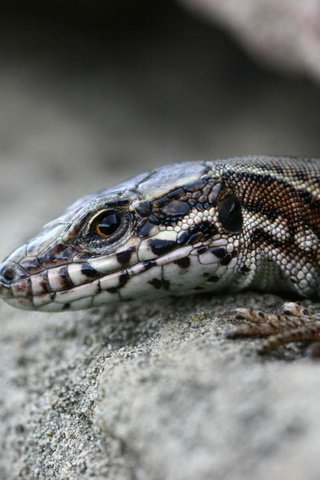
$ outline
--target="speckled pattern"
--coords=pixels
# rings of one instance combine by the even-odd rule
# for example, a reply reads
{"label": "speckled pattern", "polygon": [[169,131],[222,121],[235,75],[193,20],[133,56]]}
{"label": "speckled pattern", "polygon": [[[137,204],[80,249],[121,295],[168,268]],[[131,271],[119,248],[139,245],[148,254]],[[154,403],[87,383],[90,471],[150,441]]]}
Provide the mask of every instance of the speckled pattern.
{"label": "speckled pattern", "polygon": [[[212,161],[172,164],[137,176],[113,188],[83,198],[68,208],[64,214],[44,227],[42,232],[10,255],[1,266],[1,295],[8,303],[22,308],[55,311],[66,309],[82,309],[108,303],[169,295],[183,295],[199,292],[238,291],[248,287],[269,291],[275,290],[290,291],[306,297],[318,295],[319,276],[320,192],[319,161],[315,159],[299,159],[256,156]],[[107,236],[98,234],[96,228],[111,216],[115,225]]]}

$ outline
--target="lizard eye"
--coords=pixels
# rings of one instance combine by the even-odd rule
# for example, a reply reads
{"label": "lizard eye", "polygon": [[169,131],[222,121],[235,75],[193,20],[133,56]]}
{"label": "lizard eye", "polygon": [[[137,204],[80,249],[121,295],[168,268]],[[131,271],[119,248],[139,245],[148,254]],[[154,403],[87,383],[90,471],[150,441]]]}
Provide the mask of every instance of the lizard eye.
{"label": "lizard eye", "polygon": [[227,194],[222,200],[219,206],[218,219],[224,229],[228,232],[236,233],[240,233],[242,229],[243,223],[243,218],[241,209],[241,205],[237,197],[232,194]]}
{"label": "lizard eye", "polygon": [[95,236],[102,238],[109,238],[117,232],[122,225],[122,218],[120,214],[114,211],[110,210],[111,211],[105,211],[97,215],[93,220],[90,226],[91,233]]}

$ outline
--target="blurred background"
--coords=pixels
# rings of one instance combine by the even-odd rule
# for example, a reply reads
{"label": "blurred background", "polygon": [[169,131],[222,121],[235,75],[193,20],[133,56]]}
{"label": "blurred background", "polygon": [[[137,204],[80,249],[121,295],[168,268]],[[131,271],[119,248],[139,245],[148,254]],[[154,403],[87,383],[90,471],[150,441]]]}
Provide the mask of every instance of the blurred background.
{"label": "blurred background", "polygon": [[316,156],[320,153],[319,121],[320,117],[319,87],[320,71],[320,7],[318,1],[282,0],[245,0],[240,3],[234,0],[191,0],[151,2],[145,0],[91,1],[77,0],[40,2],[25,0],[1,6],[0,33],[0,151],[1,173],[0,184],[2,231],[0,246],[1,257],[38,231],[40,227],[81,195],[107,187],[124,178],[159,165],[179,161],[259,153]]}
{"label": "blurred background", "polygon": [[[172,162],[251,154],[320,156],[320,0],[311,0],[89,0],[12,0],[2,3],[0,19],[0,259],[39,231],[42,225],[61,213],[71,202],[88,193],[103,189],[125,178],[154,167]],[[220,332],[230,328],[228,317],[211,322],[211,312],[219,317],[224,301],[227,311],[246,304],[264,309],[276,305],[280,298],[250,293],[239,297],[229,296],[163,305],[121,306],[96,312],[65,312],[55,315],[17,310],[0,301],[0,479],[121,478],[109,474],[110,468],[129,467],[131,474],[124,478],[160,478],[166,468],[175,474],[167,478],[270,479],[312,480],[319,477],[319,366],[295,362],[259,361],[247,342],[223,342]],[[150,464],[155,472],[159,465],[160,476],[146,473]],[[114,447],[115,439],[124,439]],[[96,425],[103,425],[99,434]]]}

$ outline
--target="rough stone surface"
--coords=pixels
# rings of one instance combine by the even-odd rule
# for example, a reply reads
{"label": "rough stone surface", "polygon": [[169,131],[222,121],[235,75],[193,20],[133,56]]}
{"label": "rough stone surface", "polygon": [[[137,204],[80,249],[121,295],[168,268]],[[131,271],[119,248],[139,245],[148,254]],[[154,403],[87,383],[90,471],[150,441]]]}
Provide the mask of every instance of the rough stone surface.
{"label": "rough stone surface", "polygon": [[[121,443],[127,465],[138,479],[164,479],[191,480],[195,478],[206,479],[251,479],[290,478],[296,480],[303,478],[316,479],[319,474],[319,405],[309,400],[320,387],[319,366],[305,360],[297,360],[298,350],[282,351],[281,356],[262,360],[257,355],[252,344],[232,344],[221,339],[221,331],[230,328],[221,318],[222,309],[217,300],[211,301],[194,300],[169,307],[169,316],[163,309],[150,312],[147,340],[145,334],[146,323],[139,324],[135,331],[143,334],[134,346],[113,352],[100,381],[102,400],[97,404],[96,417],[104,433],[111,432]],[[272,298],[246,295],[224,300],[224,307],[233,306],[235,301],[259,306],[268,304]]]}
{"label": "rough stone surface", "polygon": [[[222,334],[235,323],[223,313],[235,306],[256,306],[273,310],[283,299],[250,292],[235,296],[197,297],[144,304],[127,304],[90,311],[55,314],[25,312],[0,304],[0,479],[109,479],[113,480],[176,479],[318,479],[320,365],[303,357],[303,346],[283,348],[271,356],[261,358],[254,351],[258,341],[227,341]],[[268,75],[250,63],[222,34],[165,1],[162,7],[141,21],[119,17],[106,26],[84,23],[80,26],[58,18],[2,17],[0,32],[0,167],[1,259],[75,199],[152,166],[181,160],[253,153],[267,153],[316,155],[320,148],[318,90],[310,83]]]}

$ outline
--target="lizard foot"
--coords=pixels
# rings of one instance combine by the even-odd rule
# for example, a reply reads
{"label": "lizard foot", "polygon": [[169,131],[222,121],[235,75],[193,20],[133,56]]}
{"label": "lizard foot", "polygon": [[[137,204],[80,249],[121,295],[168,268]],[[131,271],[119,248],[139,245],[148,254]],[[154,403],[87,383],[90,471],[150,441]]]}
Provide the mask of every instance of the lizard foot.
{"label": "lizard foot", "polygon": [[320,321],[318,316],[310,313],[307,309],[298,303],[288,302],[284,304],[279,312],[275,314],[269,314],[259,310],[255,310],[251,308],[238,308],[229,312],[232,315],[237,319],[246,321],[246,323],[240,325],[233,330],[226,332],[226,337],[232,339],[243,337],[268,337],[262,343],[258,350],[259,353],[264,354],[276,348],[281,345],[296,342],[317,342],[310,345],[307,354],[313,358],[320,357]]}

